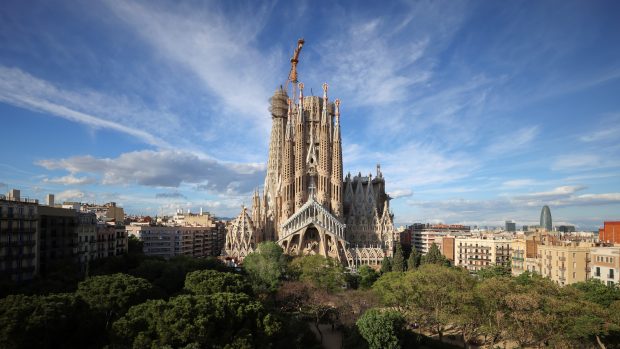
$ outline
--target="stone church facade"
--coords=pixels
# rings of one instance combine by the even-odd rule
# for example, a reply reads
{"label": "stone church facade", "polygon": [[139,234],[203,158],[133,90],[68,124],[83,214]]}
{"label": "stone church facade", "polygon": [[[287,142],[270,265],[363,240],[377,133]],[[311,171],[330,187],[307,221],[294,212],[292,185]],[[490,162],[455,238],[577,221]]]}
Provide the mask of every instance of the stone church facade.
{"label": "stone church facade", "polygon": [[343,176],[342,144],[340,118],[340,100],[329,101],[327,84],[323,84],[323,96],[304,96],[304,86],[300,82],[298,98],[289,96],[283,88],[278,89],[271,98],[272,125],[266,176],[263,192],[255,191],[252,200],[251,216],[244,207],[241,213],[230,225],[224,251],[229,258],[241,259],[261,241],[275,241],[290,255],[318,254],[338,259],[344,266],[355,267],[361,265],[379,265],[385,256],[392,257],[396,234],[393,224],[393,217],[389,209],[389,197],[385,191],[385,180],[378,165],[374,176],[351,175]]}

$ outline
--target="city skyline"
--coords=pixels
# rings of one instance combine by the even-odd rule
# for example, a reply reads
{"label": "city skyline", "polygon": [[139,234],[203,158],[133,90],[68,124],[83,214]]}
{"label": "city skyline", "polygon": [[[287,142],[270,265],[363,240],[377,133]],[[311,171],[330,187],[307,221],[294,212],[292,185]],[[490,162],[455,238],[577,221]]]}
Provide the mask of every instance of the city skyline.
{"label": "city skyline", "polygon": [[278,2],[268,4],[186,3],[176,6],[165,2],[39,3],[25,5],[13,0],[0,5],[0,112],[3,128],[0,157],[0,193],[12,188],[22,189],[22,195],[42,199],[48,193],[55,193],[58,200],[116,202],[130,213],[156,214],[181,208],[195,212],[201,207],[219,216],[235,217],[242,203],[250,207],[253,188],[263,185],[271,124],[267,98],[286,80],[290,56],[298,38],[307,39],[298,67],[300,81],[306,84],[306,94],[320,96],[322,82],[330,84],[330,96],[342,99],[344,173],[373,170],[378,160],[385,175],[396,223],[420,221],[502,226],[508,219],[524,225],[538,224],[542,205],[550,206],[554,224],[574,224],[583,229],[595,229],[605,220],[617,220],[620,207],[620,149],[613,139],[620,131],[620,46],[618,42],[620,4],[609,2],[404,3],[356,5],[306,2],[296,5]]}

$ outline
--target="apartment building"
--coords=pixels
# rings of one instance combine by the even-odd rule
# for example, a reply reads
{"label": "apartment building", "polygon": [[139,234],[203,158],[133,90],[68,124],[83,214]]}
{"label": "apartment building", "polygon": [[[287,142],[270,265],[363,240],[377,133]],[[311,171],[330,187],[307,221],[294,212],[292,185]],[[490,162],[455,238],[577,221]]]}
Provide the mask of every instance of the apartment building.
{"label": "apartment building", "polygon": [[457,225],[435,224],[427,224],[417,223],[408,227],[401,235],[401,243],[409,243],[410,241],[411,248],[416,248],[421,254],[426,254],[433,243],[437,244],[440,247],[443,243],[443,238],[446,237],[467,236],[471,235],[469,226]]}
{"label": "apartment building", "polygon": [[45,275],[59,262],[77,262],[78,248],[78,236],[77,232],[78,220],[78,216],[76,211],[72,209],[67,209],[59,207],[39,206],[39,232],[40,242],[39,246],[40,258],[40,272]]}
{"label": "apartment building", "polygon": [[606,243],[617,244],[615,243],[620,243],[620,221],[605,221],[603,228],[599,229],[599,241]]}
{"label": "apartment building", "polygon": [[77,234],[78,236],[78,260],[83,270],[84,270],[89,262],[97,258],[97,219],[95,214],[91,212],[77,212],[78,218]]}
{"label": "apartment building", "polygon": [[509,239],[496,238],[489,236],[483,236],[481,237],[456,237],[454,242],[455,248],[455,266],[461,266],[473,273],[481,269],[494,265],[507,265],[510,261],[512,249],[511,247],[513,240]]}
{"label": "apartment building", "polygon": [[551,244],[541,245],[537,245],[537,257],[539,265],[538,268],[542,276],[547,277],[554,281],[560,285],[565,285],[588,280],[590,277],[591,265],[591,248],[594,247],[594,243],[580,242],[570,242],[558,241]]}
{"label": "apartment building", "polygon": [[20,197],[20,191],[15,189],[10,191],[8,196],[0,195],[0,275],[10,278],[14,281],[19,282],[32,279],[38,273],[38,261],[39,257],[38,250],[38,201],[36,200]]}
{"label": "apartment building", "polygon": [[592,270],[591,277],[600,281],[608,285],[618,285],[620,282],[620,247],[596,247],[591,249]]}
{"label": "apartment building", "polygon": [[101,205],[91,204],[79,204],[81,211],[86,212],[95,212],[98,221],[107,222],[115,222],[120,224],[124,223],[125,216],[123,208],[118,206],[115,202],[112,202]]}
{"label": "apartment building", "polygon": [[175,256],[182,255],[197,257],[216,256],[220,254],[220,250],[218,245],[219,237],[218,239],[219,231],[210,227],[194,226],[155,226],[140,224],[133,224],[126,227],[128,234],[135,236],[144,243],[143,251],[145,255],[162,257],[167,259]]}
{"label": "apartment building", "polygon": [[539,269],[538,270],[537,249],[539,240],[537,240],[535,236],[524,236],[520,238],[514,239],[512,244],[511,265],[511,269],[512,275],[516,276],[519,275],[525,271],[541,273]]}
{"label": "apartment building", "polygon": [[123,225],[112,222],[104,222],[98,221],[96,231],[97,239],[97,259],[111,257],[121,255],[127,253],[128,249],[128,234]]}

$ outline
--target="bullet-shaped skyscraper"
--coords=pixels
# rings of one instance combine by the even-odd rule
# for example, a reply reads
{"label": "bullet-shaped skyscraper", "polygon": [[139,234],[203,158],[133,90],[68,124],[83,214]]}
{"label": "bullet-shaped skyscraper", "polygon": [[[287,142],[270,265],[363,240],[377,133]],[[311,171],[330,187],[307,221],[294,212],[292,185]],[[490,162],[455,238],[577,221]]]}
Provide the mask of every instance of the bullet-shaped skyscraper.
{"label": "bullet-shaped skyscraper", "polygon": [[546,205],[542,207],[540,218],[540,227],[545,229],[548,231],[552,231],[552,219],[549,207]]}

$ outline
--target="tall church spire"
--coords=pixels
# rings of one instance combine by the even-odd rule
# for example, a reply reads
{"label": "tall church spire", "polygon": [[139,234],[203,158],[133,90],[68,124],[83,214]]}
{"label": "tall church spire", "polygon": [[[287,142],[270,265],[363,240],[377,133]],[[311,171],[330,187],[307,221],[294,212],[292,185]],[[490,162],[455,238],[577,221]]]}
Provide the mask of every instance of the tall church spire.
{"label": "tall church spire", "polygon": [[328,116],[328,99],[327,95],[328,87],[327,83],[323,83],[323,89],[322,114],[321,114],[319,133],[319,153],[318,176],[318,193],[317,198],[319,203],[323,205],[324,207],[329,208],[331,204],[330,200],[331,189],[330,185],[331,177],[331,146],[330,141],[331,137],[330,132],[331,120]]}
{"label": "tall church spire", "polygon": [[343,173],[342,148],[340,130],[340,99],[335,99],[335,116],[332,143],[331,170],[331,208],[334,215],[341,218],[343,214]]}
{"label": "tall church spire", "polygon": [[304,100],[303,95],[303,83],[299,83],[299,102],[298,109],[299,113],[295,125],[295,152],[294,156],[295,160],[295,208],[297,209],[301,207],[306,200],[305,193],[307,188],[306,181],[305,161],[306,141],[305,132],[306,126],[303,107]]}
{"label": "tall church spire", "polygon": [[295,175],[294,171],[295,167],[294,156],[294,138],[292,102],[289,98],[288,103],[288,116],[287,120],[283,153],[282,180],[282,211],[281,218],[282,222],[292,215],[294,211],[295,190],[294,183]]}

